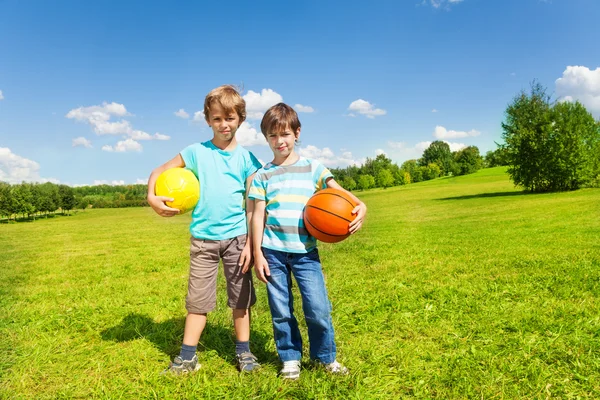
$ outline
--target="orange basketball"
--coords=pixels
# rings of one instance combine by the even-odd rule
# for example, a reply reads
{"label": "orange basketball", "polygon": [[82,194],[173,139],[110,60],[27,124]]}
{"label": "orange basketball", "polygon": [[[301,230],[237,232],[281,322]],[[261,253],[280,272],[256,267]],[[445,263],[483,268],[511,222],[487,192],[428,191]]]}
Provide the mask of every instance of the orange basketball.
{"label": "orange basketball", "polygon": [[318,240],[328,243],[333,243],[341,241],[349,236],[348,224],[356,217],[351,213],[356,205],[350,196],[341,190],[328,188],[317,192],[310,198],[305,207],[304,212],[304,224],[309,233]]}

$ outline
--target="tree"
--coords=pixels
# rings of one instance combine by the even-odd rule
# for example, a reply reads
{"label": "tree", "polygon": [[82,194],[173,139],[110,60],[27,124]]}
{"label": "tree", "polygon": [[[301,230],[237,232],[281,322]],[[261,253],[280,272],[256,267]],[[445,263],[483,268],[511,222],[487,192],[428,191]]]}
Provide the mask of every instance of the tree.
{"label": "tree", "polygon": [[418,182],[422,181],[422,175],[420,171],[418,169],[418,165],[417,160],[412,159],[406,161],[401,165],[401,169],[409,173],[411,178],[410,180],[415,183]]}
{"label": "tree", "polygon": [[378,174],[376,179],[377,185],[378,187],[382,187],[385,189],[394,185],[394,178],[391,171],[388,169],[381,169]]}
{"label": "tree", "polygon": [[552,105],[544,87],[540,83],[533,82],[530,93],[521,92],[507,108],[505,120],[502,124],[503,129],[504,149],[508,166],[507,170],[514,183],[534,192],[565,190],[572,190],[594,182],[598,173],[598,152],[600,140],[600,130],[590,113],[579,103],[559,103]]}
{"label": "tree", "polygon": [[555,105],[552,111],[552,132],[549,142],[553,158],[553,162],[548,171],[549,190],[573,190],[588,185],[600,172],[597,167],[600,156],[599,152],[600,134],[597,124],[593,117],[581,103],[562,102]]}
{"label": "tree", "polygon": [[15,207],[11,210],[11,214],[22,214],[23,216],[32,214],[35,210],[33,203],[33,198],[30,185],[24,183],[12,186],[10,195],[14,200],[13,206]]}
{"label": "tree", "polygon": [[457,175],[463,175],[470,174],[475,172],[481,168],[483,164],[483,160],[479,153],[479,149],[475,146],[469,146],[454,153],[454,161],[456,165]]}
{"label": "tree", "polygon": [[496,150],[491,150],[487,152],[484,158],[484,168],[490,168],[500,166],[506,166],[507,164],[505,153],[505,149],[500,145]]}
{"label": "tree", "polygon": [[375,185],[375,181],[373,176],[367,174],[363,174],[359,176],[359,178],[357,184],[358,189],[363,190],[369,189]]}
{"label": "tree", "polygon": [[440,168],[442,172],[442,175],[446,175],[450,172],[451,168],[451,164],[453,159],[452,154],[450,147],[446,142],[440,141],[433,141],[430,145],[423,153],[422,158],[418,161],[419,166],[426,166],[432,163],[437,164]]}
{"label": "tree", "polygon": [[357,184],[354,179],[348,176],[346,176],[343,180],[341,184],[341,186],[350,191],[354,190],[357,186]]}
{"label": "tree", "polygon": [[[59,185],[58,192],[60,200],[59,204],[64,214],[64,211],[69,211],[74,208],[76,203],[74,193],[72,188],[66,185]],[[130,193],[128,190],[128,194]]]}
{"label": "tree", "polygon": [[5,216],[10,217],[11,213],[10,210],[14,207],[11,207],[12,198],[10,195],[11,186],[7,183],[0,181],[0,217]]}

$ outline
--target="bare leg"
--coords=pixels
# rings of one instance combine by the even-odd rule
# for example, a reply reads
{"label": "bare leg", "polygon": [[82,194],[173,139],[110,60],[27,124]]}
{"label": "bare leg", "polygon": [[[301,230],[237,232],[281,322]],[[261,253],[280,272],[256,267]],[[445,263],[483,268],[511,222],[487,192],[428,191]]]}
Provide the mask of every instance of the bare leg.
{"label": "bare leg", "polygon": [[183,344],[190,346],[197,346],[201,335],[206,324],[207,318],[206,314],[200,314],[188,313],[186,318],[183,341]]}
{"label": "bare leg", "polygon": [[250,309],[232,309],[236,339],[241,342],[249,341],[250,337]]}

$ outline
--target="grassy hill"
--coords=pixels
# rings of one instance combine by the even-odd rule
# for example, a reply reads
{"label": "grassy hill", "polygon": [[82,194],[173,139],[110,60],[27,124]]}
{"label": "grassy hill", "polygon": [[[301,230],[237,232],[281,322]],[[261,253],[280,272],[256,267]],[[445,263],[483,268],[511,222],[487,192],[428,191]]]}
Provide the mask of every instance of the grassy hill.
{"label": "grassy hill", "polygon": [[349,377],[330,377],[305,361],[299,382],[280,381],[264,285],[255,280],[258,301],[253,310],[252,347],[264,367],[256,374],[240,376],[235,369],[231,316],[226,308],[224,280],[219,276],[219,307],[211,314],[199,348],[202,370],[190,377],[165,377],[158,374],[178,352],[183,332],[189,244],[189,215],[164,220],[147,208],[86,210],[72,216],[0,226],[0,398],[361,398],[600,398],[600,189],[551,194],[527,194],[515,189],[502,168],[492,168],[467,176],[440,179],[384,190],[356,192],[370,208],[363,230],[341,243],[319,245],[333,309],[339,359],[352,370]]}

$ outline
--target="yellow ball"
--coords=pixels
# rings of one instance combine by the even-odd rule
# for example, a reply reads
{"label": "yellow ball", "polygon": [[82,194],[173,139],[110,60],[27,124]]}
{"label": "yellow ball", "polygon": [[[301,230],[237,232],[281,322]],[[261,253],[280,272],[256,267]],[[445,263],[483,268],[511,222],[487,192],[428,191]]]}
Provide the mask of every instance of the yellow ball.
{"label": "yellow ball", "polygon": [[155,186],[155,194],[158,196],[164,196],[173,198],[174,202],[166,202],[167,206],[178,209],[183,213],[193,209],[196,205],[199,199],[200,193],[200,186],[198,180],[192,171],[184,168],[172,168],[161,173],[157,179]]}

